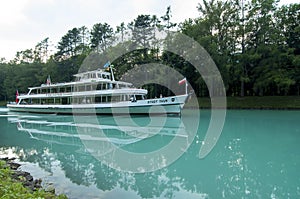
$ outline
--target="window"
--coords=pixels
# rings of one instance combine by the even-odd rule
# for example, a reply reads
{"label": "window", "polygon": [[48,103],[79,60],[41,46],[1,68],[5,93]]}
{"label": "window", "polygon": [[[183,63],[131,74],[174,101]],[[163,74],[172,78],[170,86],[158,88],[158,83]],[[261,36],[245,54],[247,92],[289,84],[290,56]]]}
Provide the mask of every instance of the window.
{"label": "window", "polygon": [[46,104],[54,104],[54,98],[48,98],[50,99],[46,99]]}
{"label": "window", "polygon": [[112,96],[111,98],[111,102],[116,102],[120,101],[120,96]]}
{"label": "window", "polygon": [[86,87],[85,91],[91,91],[91,85],[86,85]]}
{"label": "window", "polygon": [[32,99],[31,103],[34,104],[40,104],[40,99]]}
{"label": "window", "polygon": [[96,90],[97,86],[96,84],[92,84],[91,87],[91,88],[93,91]]}
{"label": "window", "polygon": [[68,99],[69,98],[62,98],[62,103],[63,105],[68,104],[69,104]]}
{"label": "window", "polygon": [[61,100],[62,102],[61,98],[56,98],[55,100],[55,104],[61,104]]}
{"label": "window", "polygon": [[57,93],[57,88],[52,88],[51,91],[51,93]]}
{"label": "window", "polygon": [[112,96],[107,96],[107,102],[111,102],[112,98]]}
{"label": "window", "polygon": [[79,98],[77,97],[73,97],[72,99],[72,103],[77,104],[79,103]]}
{"label": "window", "polygon": [[65,88],[65,92],[72,92],[72,87],[70,86]]}
{"label": "window", "polygon": [[135,98],[136,96],[136,100],[142,100],[143,99],[142,95],[136,95]]}
{"label": "window", "polygon": [[95,103],[101,103],[102,102],[101,97],[102,96],[97,96],[99,97],[95,97]]}
{"label": "window", "polygon": [[130,98],[131,103],[132,102],[136,102],[136,100],[135,95],[131,95]]}
{"label": "window", "polygon": [[84,91],[85,91],[85,86],[83,85],[81,85],[77,87],[77,91],[81,92]]}

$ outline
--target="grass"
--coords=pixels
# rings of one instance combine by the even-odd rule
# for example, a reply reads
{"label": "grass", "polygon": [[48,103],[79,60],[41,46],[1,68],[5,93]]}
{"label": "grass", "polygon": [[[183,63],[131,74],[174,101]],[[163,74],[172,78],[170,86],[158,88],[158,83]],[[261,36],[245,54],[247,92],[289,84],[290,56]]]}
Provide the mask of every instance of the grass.
{"label": "grass", "polygon": [[[255,96],[248,96],[246,97],[227,97],[227,108],[230,109],[300,109],[300,96],[265,96],[261,97]],[[199,98],[198,99],[199,107],[202,108],[209,108],[211,107],[211,103],[210,98],[206,97],[201,97]],[[187,107],[196,107],[196,103],[198,102],[193,101],[189,103],[188,102]]]}
{"label": "grass", "polygon": [[67,198],[66,196],[62,195],[57,196],[53,194],[40,189],[36,191],[32,191],[22,185],[22,183],[15,180],[11,178],[12,173],[13,171],[6,165],[5,161],[0,161],[0,198],[3,199],[20,199],[18,198],[27,199],[41,198],[50,199],[63,199]]}
{"label": "grass", "polygon": [[0,101],[0,106],[6,106],[7,102],[5,101]]}

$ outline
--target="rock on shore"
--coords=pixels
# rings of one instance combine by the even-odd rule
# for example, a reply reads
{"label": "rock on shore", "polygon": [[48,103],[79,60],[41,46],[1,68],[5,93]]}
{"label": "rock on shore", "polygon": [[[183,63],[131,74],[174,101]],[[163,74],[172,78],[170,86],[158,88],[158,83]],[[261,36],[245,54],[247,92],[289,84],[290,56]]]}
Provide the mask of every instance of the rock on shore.
{"label": "rock on shore", "polygon": [[[6,166],[10,168],[12,171],[12,173],[11,178],[22,183],[24,187],[26,187],[33,191],[35,191],[43,187],[41,185],[42,180],[40,179],[33,179],[33,178],[30,173],[23,171],[18,170],[18,169],[21,165],[17,163],[14,162],[15,158],[0,158],[0,160],[4,161],[6,162]],[[53,190],[50,191],[53,192]],[[54,191],[55,193],[55,190]]]}

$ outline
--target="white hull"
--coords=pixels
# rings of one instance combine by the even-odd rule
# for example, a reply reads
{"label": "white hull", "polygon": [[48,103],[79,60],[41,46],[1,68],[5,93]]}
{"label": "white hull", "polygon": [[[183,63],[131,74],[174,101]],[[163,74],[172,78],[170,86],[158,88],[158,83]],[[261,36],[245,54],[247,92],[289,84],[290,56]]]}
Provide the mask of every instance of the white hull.
{"label": "white hull", "polygon": [[135,102],[127,101],[111,103],[89,104],[80,104],[58,105],[53,104],[49,105],[41,105],[19,104],[8,104],[7,106],[10,111],[25,112],[54,114],[180,114],[188,95],[179,95],[181,96],[176,96],[161,98],[149,99],[143,100],[139,100]]}

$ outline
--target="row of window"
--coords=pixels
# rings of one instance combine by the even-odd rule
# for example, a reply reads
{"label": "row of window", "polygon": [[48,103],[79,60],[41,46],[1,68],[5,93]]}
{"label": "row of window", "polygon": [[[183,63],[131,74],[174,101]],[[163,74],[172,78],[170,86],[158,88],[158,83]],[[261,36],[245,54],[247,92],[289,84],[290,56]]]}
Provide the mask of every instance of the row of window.
{"label": "row of window", "polygon": [[25,99],[20,102],[22,104],[55,104],[59,105],[74,104],[84,104],[103,103],[107,103],[125,101],[130,101],[135,102],[135,101],[144,99],[144,95],[126,95],[112,96],[109,95],[105,96],[95,96],[97,97],[92,96],[74,97],[51,98],[43,99],[44,98],[36,99]]}
{"label": "row of window", "polygon": [[77,76],[76,81],[80,81],[82,79],[91,79],[98,78],[107,79],[111,79],[109,74],[107,73],[87,73],[80,76]]}
{"label": "row of window", "polygon": [[126,85],[120,84],[108,83],[104,83],[106,84],[89,84],[79,85],[64,87],[55,87],[45,88],[35,89],[30,92],[30,94],[40,94],[57,93],[62,93],[79,92],[88,91],[99,90],[103,90],[119,88],[126,88]]}

